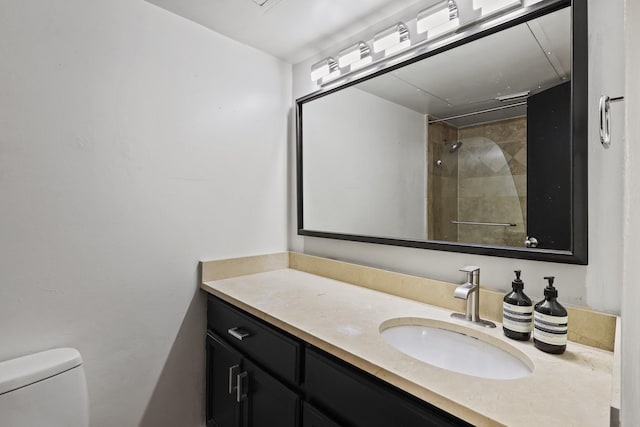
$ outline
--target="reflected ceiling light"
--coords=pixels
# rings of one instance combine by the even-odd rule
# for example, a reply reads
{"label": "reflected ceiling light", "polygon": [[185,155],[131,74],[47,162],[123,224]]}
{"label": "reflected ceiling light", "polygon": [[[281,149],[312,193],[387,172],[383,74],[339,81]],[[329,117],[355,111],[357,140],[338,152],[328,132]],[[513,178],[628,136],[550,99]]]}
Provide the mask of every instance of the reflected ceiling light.
{"label": "reflected ceiling light", "polygon": [[506,102],[518,99],[527,98],[529,95],[530,91],[526,91],[520,92],[507,95],[497,96],[495,99],[501,102]]}
{"label": "reflected ceiling light", "polygon": [[440,2],[433,6],[418,13],[416,24],[417,26],[417,33],[421,34],[428,31],[428,38],[432,38],[450,32],[459,26],[459,17],[458,6],[454,0],[449,0]]}
{"label": "reflected ceiling light", "polygon": [[502,11],[509,8],[522,5],[522,0],[473,0],[473,8],[477,10],[477,9],[481,9],[480,15],[483,17]]}
{"label": "reflected ceiling light", "polygon": [[405,48],[410,45],[410,37],[409,32],[405,24],[400,22],[395,25],[375,34],[373,44],[374,53],[384,51],[387,55]]}
{"label": "reflected ceiling light", "polygon": [[338,64],[340,68],[344,68],[351,65],[351,70],[357,69],[372,62],[371,51],[368,44],[362,41],[359,42],[340,51],[338,58]]}
{"label": "reflected ceiling light", "polygon": [[339,71],[338,64],[334,58],[328,57],[319,62],[312,65],[311,68],[311,81],[317,81],[321,79],[326,80],[337,77],[340,73]]}

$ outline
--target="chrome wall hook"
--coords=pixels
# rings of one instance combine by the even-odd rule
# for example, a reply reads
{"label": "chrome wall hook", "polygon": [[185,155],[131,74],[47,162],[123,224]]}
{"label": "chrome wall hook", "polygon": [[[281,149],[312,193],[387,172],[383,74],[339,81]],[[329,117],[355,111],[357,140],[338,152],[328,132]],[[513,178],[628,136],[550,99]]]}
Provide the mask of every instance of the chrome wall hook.
{"label": "chrome wall hook", "polygon": [[599,103],[600,129],[600,141],[604,148],[608,149],[610,147],[611,139],[610,114],[610,103],[615,102],[623,101],[625,97],[621,96],[612,98],[606,95],[601,95]]}

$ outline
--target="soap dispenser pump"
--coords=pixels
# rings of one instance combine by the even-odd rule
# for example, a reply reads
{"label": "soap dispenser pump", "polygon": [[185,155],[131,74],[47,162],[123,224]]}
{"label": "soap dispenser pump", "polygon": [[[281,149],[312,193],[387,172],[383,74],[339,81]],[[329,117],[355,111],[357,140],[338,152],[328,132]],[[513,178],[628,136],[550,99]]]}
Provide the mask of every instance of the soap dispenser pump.
{"label": "soap dispenser pump", "polygon": [[554,276],[544,277],[548,281],[548,285],[544,290],[544,299],[535,305],[533,339],[535,345],[539,349],[545,352],[555,354],[561,354],[566,350],[568,323],[568,314],[566,310],[557,300],[558,290],[553,286],[554,280]]}
{"label": "soap dispenser pump", "polygon": [[530,340],[533,318],[533,305],[531,300],[523,291],[524,283],[521,279],[521,270],[514,270],[516,277],[512,282],[512,291],[505,295],[503,302],[503,333],[509,338],[523,341]]}

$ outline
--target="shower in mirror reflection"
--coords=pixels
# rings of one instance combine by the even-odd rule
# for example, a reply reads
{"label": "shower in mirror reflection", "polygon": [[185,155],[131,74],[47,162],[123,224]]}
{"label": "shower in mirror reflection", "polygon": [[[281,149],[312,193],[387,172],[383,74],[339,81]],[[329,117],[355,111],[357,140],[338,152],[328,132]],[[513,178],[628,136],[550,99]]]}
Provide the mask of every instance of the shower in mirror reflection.
{"label": "shower in mirror reflection", "polygon": [[[461,141],[457,141],[453,143],[450,143],[446,138],[443,142],[444,145],[449,147],[448,152],[450,153],[454,153],[458,151],[463,144],[463,142]],[[440,158],[435,162],[436,166],[442,166],[443,162]]]}
{"label": "shower in mirror reflection", "polygon": [[502,120],[462,127],[455,127],[451,123],[432,121],[428,126],[428,155],[437,160],[428,168],[428,187],[427,200],[431,214],[427,219],[429,239],[455,242],[462,241],[483,244],[516,246],[526,233],[526,117],[514,117]]}
{"label": "shower in mirror reflection", "polygon": [[453,143],[451,143],[446,140],[445,139],[444,144],[449,146],[449,150],[448,148],[449,153],[455,153],[463,144],[463,142],[461,141],[457,141]]}

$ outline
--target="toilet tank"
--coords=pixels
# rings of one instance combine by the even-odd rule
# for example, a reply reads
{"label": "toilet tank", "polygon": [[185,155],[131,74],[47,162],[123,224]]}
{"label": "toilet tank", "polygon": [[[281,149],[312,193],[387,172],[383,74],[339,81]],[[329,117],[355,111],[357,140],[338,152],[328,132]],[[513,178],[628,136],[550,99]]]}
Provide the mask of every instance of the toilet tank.
{"label": "toilet tank", "polygon": [[6,361],[0,363],[0,427],[29,427],[36,426],[59,427],[87,427],[89,422],[87,389],[81,355],[77,350],[70,348],[59,348]]}

